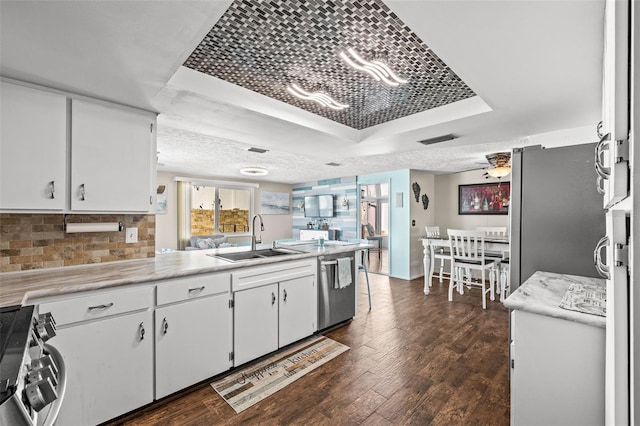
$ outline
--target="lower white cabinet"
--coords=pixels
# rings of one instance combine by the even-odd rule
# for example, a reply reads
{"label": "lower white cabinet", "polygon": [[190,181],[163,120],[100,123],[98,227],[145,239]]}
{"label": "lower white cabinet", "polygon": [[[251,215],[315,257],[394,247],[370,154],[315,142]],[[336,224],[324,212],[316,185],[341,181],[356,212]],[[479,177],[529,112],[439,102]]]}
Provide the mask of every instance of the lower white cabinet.
{"label": "lower white cabinet", "polygon": [[248,268],[232,273],[232,286],[234,302],[234,366],[240,365],[308,336],[312,335],[317,329],[317,314],[316,259],[309,260],[286,262],[271,265]]}
{"label": "lower white cabinet", "polygon": [[232,313],[230,305],[230,293],[229,274],[214,274],[179,280],[169,283],[157,284],[158,304],[173,295],[178,297],[182,293],[185,297],[173,304],[156,307],[155,320],[156,362],[155,366],[156,380],[156,398],[158,399],[218,374],[231,368],[232,336]]}
{"label": "lower white cabinet", "polygon": [[[56,425],[88,425],[101,423],[147,404],[153,401],[153,333],[152,312],[153,294],[151,286],[132,290],[106,292],[40,304],[40,313],[51,312],[58,325],[57,336],[51,341],[64,357],[67,377],[66,392]],[[87,320],[87,315],[94,318]]]}
{"label": "lower white cabinet", "polygon": [[317,328],[317,291],[314,276],[308,276],[285,281],[279,283],[279,335],[278,337],[279,347],[285,346],[313,334]]}
{"label": "lower white cabinet", "polygon": [[605,387],[604,367],[605,363],[605,329],[572,321],[545,316],[523,311],[513,310],[511,316],[511,425],[605,425],[604,397]]}
{"label": "lower white cabinet", "polygon": [[278,349],[278,283],[236,292],[234,296],[234,364],[239,365]]}

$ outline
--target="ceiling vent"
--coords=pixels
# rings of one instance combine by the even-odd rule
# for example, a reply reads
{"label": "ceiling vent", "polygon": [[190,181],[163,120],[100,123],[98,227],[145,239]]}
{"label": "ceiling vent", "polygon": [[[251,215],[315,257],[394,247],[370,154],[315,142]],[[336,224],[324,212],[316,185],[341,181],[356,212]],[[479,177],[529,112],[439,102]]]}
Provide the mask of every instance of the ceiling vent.
{"label": "ceiling vent", "polygon": [[260,148],[252,147],[247,150],[247,151],[251,152],[260,153],[264,153],[268,152],[268,150]]}
{"label": "ceiling vent", "polygon": [[452,134],[447,134],[449,135],[445,135],[432,138],[418,141],[420,143],[425,145],[429,145],[442,142],[448,141],[456,138],[458,137]]}
{"label": "ceiling vent", "polygon": [[340,166],[341,164],[333,162],[328,162],[330,163],[326,163],[326,165],[331,166]]}

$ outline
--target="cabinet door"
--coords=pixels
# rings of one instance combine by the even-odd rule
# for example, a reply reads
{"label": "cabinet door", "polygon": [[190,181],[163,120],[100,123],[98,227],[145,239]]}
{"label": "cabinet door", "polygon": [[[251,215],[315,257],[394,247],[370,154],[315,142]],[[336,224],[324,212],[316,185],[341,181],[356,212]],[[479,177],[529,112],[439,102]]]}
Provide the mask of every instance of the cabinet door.
{"label": "cabinet door", "polygon": [[156,309],[155,323],[156,337],[156,399],[161,398],[231,368],[230,354],[232,350],[232,334],[231,311],[229,304],[229,294],[221,294],[216,296],[206,297]]}
{"label": "cabinet door", "polygon": [[281,282],[279,288],[280,292],[279,321],[279,348],[299,340],[312,334],[316,331],[317,307],[317,292],[314,276],[309,276]]}
{"label": "cabinet door", "polygon": [[0,129],[0,209],[49,210],[61,210],[65,208],[67,152],[66,148],[67,128],[66,96],[1,82]]}
{"label": "cabinet door", "polygon": [[[61,353],[66,364],[67,385],[63,404],[56,424],[65,425],[88,425],[101,423],[152,402],[153,398],[153,357],[152,314],[150,310],[57,329],[57,335],[51,342]],[[144,337],[142,333],[143,327],[145,331]]]}
{"label": "cabinet door", "polygon": [[234,294],[234,365],[237,366],[278,349],[278,283],[236,292]]}
{"label": "cabinet door", "polygon": [[153,146],[153,125],[156,119],[149,114],[86,102],[73,99],[72,104],[71,151],[71,209],[79,211],[137,211],[146,212],[150,210],[152,202],[151,179],[151,153]]}

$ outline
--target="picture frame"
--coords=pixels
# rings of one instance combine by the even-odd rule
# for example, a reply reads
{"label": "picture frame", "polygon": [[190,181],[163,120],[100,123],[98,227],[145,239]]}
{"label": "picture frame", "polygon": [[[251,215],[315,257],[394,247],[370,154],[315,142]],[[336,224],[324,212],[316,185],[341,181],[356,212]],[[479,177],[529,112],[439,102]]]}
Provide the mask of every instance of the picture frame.
{"label": "picture frame", "polygon": [[494,182],[489,183],[458,185],[458,215],[507,215],[509,210],[510,198],[510,182]]}
{"label": "picture frame", "polygon": [[285,192],[262,192],[260,202],[261,210],[261,214],[290,214],[290,194]]}

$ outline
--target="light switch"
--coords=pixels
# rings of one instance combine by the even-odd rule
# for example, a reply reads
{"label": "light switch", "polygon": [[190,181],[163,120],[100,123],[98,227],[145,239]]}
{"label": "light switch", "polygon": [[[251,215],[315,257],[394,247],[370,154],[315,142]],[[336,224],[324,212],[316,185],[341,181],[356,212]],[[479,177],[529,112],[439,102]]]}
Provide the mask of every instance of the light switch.
{"label": "light switch", "polygon": [[126,228],[126,235],[125,242],[128,243],[137,243],[138,241],[138,228],[133,227],[135,228]]}

